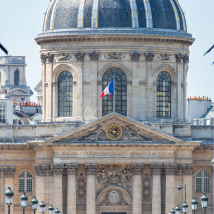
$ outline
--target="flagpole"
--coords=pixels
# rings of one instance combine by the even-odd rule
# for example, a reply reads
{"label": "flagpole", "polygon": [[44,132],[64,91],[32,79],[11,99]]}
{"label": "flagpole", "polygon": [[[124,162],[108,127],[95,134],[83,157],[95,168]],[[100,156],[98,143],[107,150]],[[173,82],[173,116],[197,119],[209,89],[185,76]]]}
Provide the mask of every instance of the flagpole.
{"label": "flagpole", "polygon": [[115,112],[115,77],[113,77],[114,88],[113,99],[113,112]]}

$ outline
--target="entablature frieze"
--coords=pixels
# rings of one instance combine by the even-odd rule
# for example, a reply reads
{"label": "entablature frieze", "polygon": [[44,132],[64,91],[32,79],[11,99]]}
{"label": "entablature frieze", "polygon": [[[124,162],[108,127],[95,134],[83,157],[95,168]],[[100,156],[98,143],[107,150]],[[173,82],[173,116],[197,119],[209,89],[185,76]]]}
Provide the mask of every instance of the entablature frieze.
{"label": "entablature frieze", "polygon": [[11,178],[13,178],[15,174],[16,170],[16,167],[14,166],[1,166],[0,169],[0,177]]}

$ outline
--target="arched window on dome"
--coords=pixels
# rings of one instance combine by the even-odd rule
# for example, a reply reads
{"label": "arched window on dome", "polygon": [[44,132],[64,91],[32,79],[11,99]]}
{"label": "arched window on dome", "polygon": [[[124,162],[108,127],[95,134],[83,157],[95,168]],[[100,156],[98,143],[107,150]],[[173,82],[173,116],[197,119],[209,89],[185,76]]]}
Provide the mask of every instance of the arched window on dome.
{"label": "arched window on dome", "polygon": [[14,73],[14,84],[15,86],[19,86],[19,70],[16,70]]}
{"label": "arched window on dome", "polygon": [[210,177],[207,171],[203,170],[199,171],[196,175],[196,192],[210,192]]}
{"label": "arched window on dome", "polygon": [[66,71],[64,71],[60,73],[58,80],[58,117],[72,117],[73,115],[73,78],[70,72]]}
{"label": "arched window on dome", "polygon": [[[102,86],[103,91],[105,88],[113,79],[115,76],[115,111],[120,114],[124,116],[127,116],[127,77],[126,75],[121,69],[117,68],[111,68],[104,73],[102,80],[103,81]],[[102,98],[102,115],[104,116],[112,112],[113,112],[113,97],[110,93],[110,95],[107,95]]]}
{"label": "arched window on dome", "polygon": [[33,190],[33,178],[32,174],[28,171],[23,171],[19,176],[19,192],[32,192]]}
{"label": "arched window on dome", "polygon": [[171,117],[171,78],[168,72],[164,71],[161,71],[158,76],[157,79],[157,89],[156,96],[157,94],[156,109],[156,113],[157,117]]}

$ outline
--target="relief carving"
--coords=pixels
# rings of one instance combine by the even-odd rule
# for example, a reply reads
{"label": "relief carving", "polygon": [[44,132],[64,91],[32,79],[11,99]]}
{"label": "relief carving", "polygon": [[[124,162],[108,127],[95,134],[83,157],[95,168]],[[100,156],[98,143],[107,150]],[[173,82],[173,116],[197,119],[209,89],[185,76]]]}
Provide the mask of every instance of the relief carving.
{"label": "relief carving", "polygon": [[13,178],[15,174],[16,169],[15,165],[13,168],[13,166],[9,166],[7,167],[3,167],[2,170],[1,170],[4,176],[4,177],[9,178]]}
{"label": "relief carving", "polygon": [[129,194],[131,194],[132,180],[132,171],[130,167],[131,166],[121,165],[99,165],[96,172],[97,186],[98,190],[98,194],[104,189],[107,187],[112,186],[117,186],[121,187],[126,190]]}
{"label": "relief carving", "polygon": [[89,52],[90,61],[91,60],[98,60],[100,55],[100,53],[99,52],[94,50],[94,51]]}
{"label": "relief carving", "polygon": [[50,167],[52,167],[54,174],[55,175],[62,175],[64,171],[64,168],[65,170],[64,164],[54,164]]}
{"label": "relief carving", "polygon": [[85,53],[80,51],[76,52],[74,53],[76,54],[74,54],[76,58],[77,61],[83,61],[85,56]]}
{"label": "relief carving", "polygon": [[144,53],[146,61],[153,61],[153,59],[155,55],[155,53],[153,52],[148,52]]}
{"label": "relief carving", "polygon": [[176,164],[164,164],[164,170],[165,168],[166,175],[174,175],[175,173],[176,168]]}
{"label": "relief carving", "polygon": [[150,166],[152,175],[161,175],[163,167],[163,164],[151,164]]}
{"label": "relief carving", "polygon": [[58,56],[57,59],[59,61],[70,60],[71,58],[72,57],[68,54],[64,54],[63,52],[63,54]]}
{"label": "relief carving", "polygon": [[46,63],[47,56],[46,55],[42,53],[40,56],[42,64]]}
{"label": "relief carving", "polygon": [[127,194],[125,194],[120,190],[110,190],[103,192],[101,196],[100,197],[98,204],[100,205],[107,206],[114,206],[129,205],[129,201],[126,195]]}
{"label": "relief carving", "polygon": [[131,60],[135,61],[140,59],[141,53],[141,52],[136,51],[132,51],[130,52]]}
{"label": "relief carving", "polygon": [[53,62],[54,55],[49,53],[48,54],[47,56],[48,62]]}
{"label": "relief carving", "polygon": [[159,58],[161,58],[159,59],[164,61],[167,60],[171,60],[171,55],[169,54],[161,54]]}
{"label": "relief carving", "polygon": [[180,63],[183,58],[183,55],[180,53],[179,53],[175,55],[176,57],[176,62],[179,62]]}
{"label": "relief carving", "polygon": [[151,182],[150,177],[148,173],[147,172],[144,176],[143,181],[143,201],[150,201],[150,192]]}
{"label": "relief carving", "polygon": [[67,175],[76,175],[78,167],[78,165],[76,164],[65,164],[65,168],[67,172]]}
{"label": "relief carving", "polygon": [[77,203],[80,204],[85,204],[86,202],[86,177],[85,173],[79,173],[77,177]]}
{"label": "relief carving", "polygon": [[118,53],[118,54],[114,52],[115,53],[109,53],[107,57],[107,59],[123,59],[123,55],[122,57],[121,53]]}

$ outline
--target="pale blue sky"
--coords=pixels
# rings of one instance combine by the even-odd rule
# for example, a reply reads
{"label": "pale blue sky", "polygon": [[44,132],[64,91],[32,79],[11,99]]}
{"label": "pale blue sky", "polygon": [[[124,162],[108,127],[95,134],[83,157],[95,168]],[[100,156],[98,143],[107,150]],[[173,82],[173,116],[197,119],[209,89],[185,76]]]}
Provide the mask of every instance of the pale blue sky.
{"label": "pale blue sky", "polygon": [[[26,72],[27,84],[33,89],[41,78],[41,65],[39,52],[40,48],[33,39],[41,32],[45,13],[50,0],[0,0],[0,41],[8,50],[10,55],[26,56],[26,61],[27,65]],[[214,60],[214,50],[203,58],[203,54],[214,44],[214,11],[213,13],[214,4],[214,0],[206,0],[202,1],[198,0],[179,0],[180,3],[184,11],[186,16],[188,32],[191,33],[196,40],[190,48],[190,59],[188,75],[188,96],[209,96],[214,102],[214,66],[210,66]],[[33,101],[36,101],[36,96],[31,97]]]}

